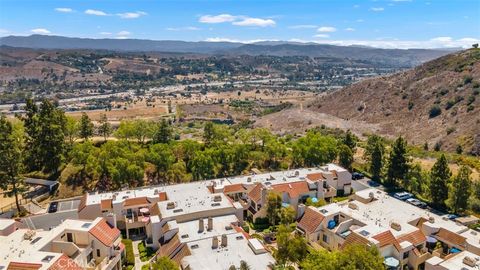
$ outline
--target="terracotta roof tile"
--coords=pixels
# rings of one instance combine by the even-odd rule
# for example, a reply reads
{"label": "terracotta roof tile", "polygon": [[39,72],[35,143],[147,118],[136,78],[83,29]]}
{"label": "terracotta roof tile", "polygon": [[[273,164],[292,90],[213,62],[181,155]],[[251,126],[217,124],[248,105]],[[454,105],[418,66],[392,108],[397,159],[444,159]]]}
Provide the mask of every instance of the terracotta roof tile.
{"label": "terracotta roof tile", "polygon": [[141,205],[146,205],[150,204],[150,202],[147,197],[137,197],[133,198],[129,198],[124,200],[123,204],[125,207]]}
{"label": "terracotta roof tile", "polygon": [[86,193],[85,193],[80,200],[78,207],[78,212],[80,212],[86,207],[86,203],[88,194]]}
{"label": "terracotta roof tile", "polygon": [[112,199],[103,199],[105,200],[101,200],[100,206],[101,204],[101,208],[102,212],[104,210],[108,210],[113,208],[113,203]]}
{"label": "terracotta roof tile", "polygon": [[440,228],[438,232],[434,235],[441,241],[444,241],[454,245],[461,246],[465,246],[466,244],[466,238],[460,235],[443,228]]}
{"label": "terracotta roof tile", "polygon": [[286,192],[290,197],[291,198],[296,198],[303,194],[310,192],[308,184],[306,181],[299,181],[297,182],[285,183],[273,185],[271,186],[274,191],[281,193]]}
{"label": "terracotta roof tile", "polygon": [[298,224],[299,227],[309,234],[315,232],[315,230],[319,227],[321,223],[324,219],[324,217],[321,213],[310,207],[307,207],[304,214],[300,220]]}
{"label": "terracotta roof tile", "polygon": [[262,196],[262,190],[263,186],[261,183],[257,183],[247,194],[247,195],[252,201],[256,202],[260,201],[260,200]]}
{"label": "terracotta roof tile", "polygon": [[157,195],[159,195],[159,200],[160,202],[165,201],[169,200],[168,199],[167,194],[166,192],[161,192]]}
{"label": "terracotta roof tile", "polygon": [[10,262],[7,268],[7,270],[23,270],[36,269],[40,269],[42,266],[42,264],[31,263],[17,262]]}
{"label": "terracotta roof tile", "polygon": [[398,251],[401,251],[401,247],[399,243],[395,237],[391,232],[392,231],[388,230],[387,231],[380,233],[372,237],[374,239],[378,241],[379,241],[379,246],[382,247],[389,245],[393,245]]}
{"label": "terracotta roof tile", "polygon": [[89,233],[99,240],[102,243],[106,246],[112,246],[115,241],[120,236],[120,232],[117,228],[113,228],[107,223],[105,219],[103,219],[97,223],[94,227],[89,230]]}
{"label": "terracotta roof tile", "polygon": [[227,194],[228,193],[236,193],[245,192],[246,190],[246,188],[242,185],[244,184],[234,184],[232,185],[228,185],[224,187],[224,191],[223,192]]}
{"label": "terracotta roof tile", "polygon": [[403,235],[398,238],[398,242],[400,243],[406,241],[407,241],[411,243],[415,246],[417,246],[425,242],[426,242],[426,236],[420,231],[422,230],[416,230],[416,231]]}
{"label": "terracotta roof tile", "polygon": [[352,232],[346,237],[344,242],[341,247],[341,249],[343,249],[348,246],[353,245],[362,245],[367,246],[371,245],[371,242],[367,239],[363,237],[357,233],[356,232]]}
{"label": "terracotta roof tile", "polygon": [[317,181],[325,179],[325,178],[321,172],[317,173],[314,173],[308,174],[307,173],[306,178],[312,181]]}
{"label": "terracotta roof tile", "polygon": [[47,270],[81,270],[85,268],[80,267],[75,261],[64,254]]}

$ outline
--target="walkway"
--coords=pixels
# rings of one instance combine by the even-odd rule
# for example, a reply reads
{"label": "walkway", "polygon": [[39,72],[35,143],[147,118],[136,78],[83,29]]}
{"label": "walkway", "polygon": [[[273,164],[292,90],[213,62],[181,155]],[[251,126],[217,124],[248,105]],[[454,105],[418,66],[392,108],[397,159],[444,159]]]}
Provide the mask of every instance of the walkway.
{"label": "walkway", "polygon": [[135,259],[135,270],[141,270],[143,265],[147,264],[148,262],[149,261],[143,262],[141,261],[139,252],[138,248],[138,244],[142,242],[142,240],[137,240],[132,242],[133,247],[133,251]]}

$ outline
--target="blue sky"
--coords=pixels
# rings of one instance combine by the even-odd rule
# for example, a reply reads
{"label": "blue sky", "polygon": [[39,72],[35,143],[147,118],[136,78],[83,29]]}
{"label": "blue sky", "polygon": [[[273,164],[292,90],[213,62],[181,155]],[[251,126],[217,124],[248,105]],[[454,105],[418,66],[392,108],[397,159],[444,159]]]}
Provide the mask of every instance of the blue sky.
{"label": "blue sky", "polygon": [[252,42],[262,40],[276,40],[310,42],[344,45],[357,44],[390,48],[424,48],[469,46],[480,39],[480,0],[366,0],[362,1],[338,0],[293,0],[289,1],[233,0],[229,1],[211,0],[72,0],[0,0],[0,36],[41,34],[97,38],[131,38],[165,40],[209,41],[229,41]]}

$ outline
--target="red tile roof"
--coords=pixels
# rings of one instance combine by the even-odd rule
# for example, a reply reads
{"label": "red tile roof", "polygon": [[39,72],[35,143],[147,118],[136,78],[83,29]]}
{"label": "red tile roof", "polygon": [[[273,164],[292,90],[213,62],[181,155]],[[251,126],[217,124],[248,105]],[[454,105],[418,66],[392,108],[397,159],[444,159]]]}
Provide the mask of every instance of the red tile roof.
{"label": "red tile roof", "polygon": [[75,261],[64,254],[47,270],[81,270],[85,268],[80,267]]}
{"label": "red tile roof", "polygon": [[234,184],[232,185],[228,185],[224,187],[224,193],[236,193],[245,192],[246,188],[242,185],[244,184]]}
{"label": "red tile roof", "polygon": [[325,178],[321,172],[317,173],[314,173],[308,174],[307,173],[306,178],[312,181],[318,181],[324,179],[325,179]]}
{"label": "red tile roof", "polygon": [[426,242],[426,237],[422,232],[421,230],[416,230],[416,231],[403,235],[402,236],[398,238],[398,242],[400,243],[404,241],[407,241],[411,243],[415,246],[417,246],[425,242]]}
{"label": "red tile roof", "polygon": [[454,245],[459,246],[465,246],[466,244],[466,238],[460,235],[443,228],[440,228],[438,232],[435,235],[440,241],[447,242]]}
{"label": "red tile roof", "polygon": [[137,197],[133,198],[129,198],[124,200],[123,204],[125,207],[141,205],[146,205],[150,204],[150,202],[147,197]]}
{"label": "red tile roof", "polygon": [[101,204],[101,210],[108,210],[113,208],[112,199],[103,199],[105,200],[101,200],[100,206]]}
{"label": "red tile roof", "polygon": [[102,243],[106,246],[107,246],[111,247],[115,241],[120,236],[120,232],[117,228],[113,228],[107,223],[105,219],[103,219],[97,223],[94,227],[89,230],[89,233],[99,240]]}
{"label": "red tile roof", "polygon": [[80,200],[78,207],[78,212],[80,212],[86,207],[86,203],[88,194],[86,193],[85,193]]}
{"label": "red tile roof", "polygon": [[159,195],[159,200],[160,202],[165,201],[169,200],[168,199],[167,194],[166,192],[161,192],[157,195]]}
{"label": "red tile roof", "polygon": [[299,181],[297,182],[285,183],[273,185],[271,186],[274,191],[281,193],[286,192],[290,197],[291,198],[297,198],[301,195],[310,192],[309,187],[307,182],[305,181]]}
{"label": "red tile roof", "polygon": [[300,220],[298,224],[299,227],[309,234],[315,232],[315,230],[319,227],[321,223],[324,219],[325,218],[321,213],[310,207],[307,207],[304,214]]}
{"label": "red tile roof", "polygon": [[31,263],[17,262],[10,262],[7,268],[7,270],[21,270],[36,269],[40,269],[42,266],[42,264]]}
{"label": "red tile roof", "polygon": [[343,249],[348,246],[351,245],[360,245],[367,246],[371,245],[371,242],[369,240],[354,232],[352,232],[346,237],[344,242],[341,247],[341,249]]}
{"label": "red tile roof", "polygon": [[247,194],[247,195],[252,201],[256,202],[260,201],[260,200],[262,196],[262,190],[263,186],[261,183],[257,183]]}
{"label": "red tile roof", "polygon": [[391,232],[392,231],[388,230],[384,232],[383,232],[372,237],[374,239],[378,241],[379,241],[379,246],[382,247],[389,245],[393,245],[397,250],[397,251],[401,251],[401,247],[399,243],[395,237]]}

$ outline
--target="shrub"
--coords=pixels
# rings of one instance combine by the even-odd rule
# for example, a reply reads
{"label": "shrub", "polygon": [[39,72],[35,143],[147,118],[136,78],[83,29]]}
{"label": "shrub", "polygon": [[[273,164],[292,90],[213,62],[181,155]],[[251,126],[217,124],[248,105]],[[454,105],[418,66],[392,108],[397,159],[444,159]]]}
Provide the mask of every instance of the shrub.
{"label": "shrub", "polygon": [[447,128],[447,132],[446,130],[447,134],[448,135],[452,133],[456,130],[455,127],[451,127]]}
{"label": "shrub", "polygon": [[473,111],[474,110],[474,106],[472,104],[467,107],[467,112]]}
{"label": "shrub", "polygon": [[436,142],[434,146],[434,151],[438,151],[437,152],[441,150],[441,143],[440,142]]}
{"label": "shrub", "polygon": [[408,106],[408,110],[412,110],[414,106],[414,103],[411,101],[409,101]]}
{"label": "shrub", "polygon": [[473,80],[473,77],[469,75],[468,75],[464,77],[464,85],[470,84]]}
{"label": "shrub", "polygon": [[125,263],[127,264],[127,268],[128,270],[128,265],[132,265],[132,267],[135,263],[135,259],[133,251],[133,245],[132,240],[128,239],[122,239],[122,242],[125,246],[126,254],[126,258]]}
{"label": "shrub", "polygon": [[468,98],[467,103],[467,105],[471,105],[475,100],[475,96],[474,95],[470,95]]}
{"label": "shrub", "polygon": [[448,100],[445,106],[445,109],[448,110],[455,105],[455,101],[451,100]]}
{"label": "shrub", "polygon": [[435,105],[431,107],[429,113],[429,117],[432,118],[433,118],[441,114],[441,108],[437,105]]}

